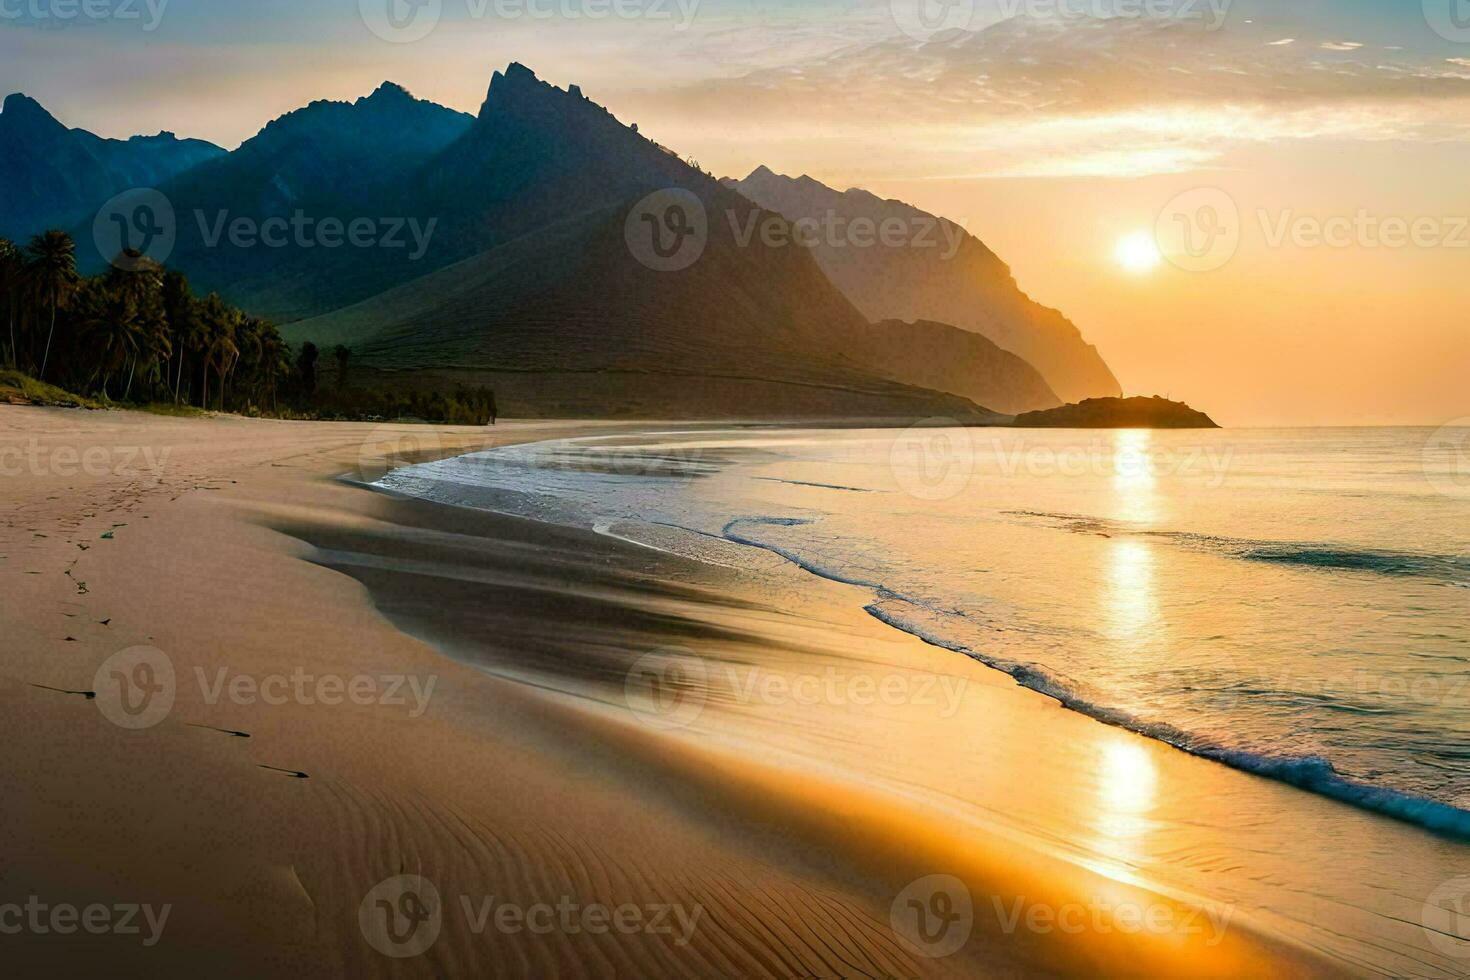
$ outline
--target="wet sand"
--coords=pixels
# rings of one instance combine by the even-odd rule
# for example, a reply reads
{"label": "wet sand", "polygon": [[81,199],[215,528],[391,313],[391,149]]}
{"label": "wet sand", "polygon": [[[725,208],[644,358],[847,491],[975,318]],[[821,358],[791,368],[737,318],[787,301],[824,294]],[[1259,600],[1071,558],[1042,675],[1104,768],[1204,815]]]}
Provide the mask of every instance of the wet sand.
{"label": "wet sand", "polygon": [[[380,473],[384,451],[430,455],[609,428],[583,423],[506,424],[492,431],[0,409],[0,452],[12,446],[0,527],[1,640],[1,903],[44,903],[40,923],[0,937],[7,964],[125,975],[360,976],[1174,976],[1451,975],[1456,961],[1431,948],[1417,922],[1422,895],[1391,908],[1349,895],[1310,914],[1327,856],[1350,883],[1387,855],[1417,866],[1462,861],[1463,847],[1211,764],[1072,714],[993,671],[881,625],[842,590],[776,561],[735,554],[722,569],[586,533],[393,497],[339,478]],[[73,929],[49,910],[136,906],[139,931]],[[123,699],[160,680],[158,655],[173,677],[167,711]],[[1191,875],[1160,856],[1186,849]]]}

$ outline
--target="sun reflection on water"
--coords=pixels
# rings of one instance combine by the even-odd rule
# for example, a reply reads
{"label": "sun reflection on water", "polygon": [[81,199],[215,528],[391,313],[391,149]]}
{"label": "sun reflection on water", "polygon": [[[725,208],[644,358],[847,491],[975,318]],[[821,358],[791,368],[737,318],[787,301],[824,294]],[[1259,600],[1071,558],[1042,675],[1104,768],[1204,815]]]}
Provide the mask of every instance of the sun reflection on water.
{"label": "sun reflection on water", "polygon": [[1144,839],[1152,827],[1150,816],[1156,801],[1157,774],[1152,756],[1146,747],[1134,740],[1113,736],[1099,743],[1098,796],[1094,827],[1101,838],[1102,850],[1115,859],[1130,861],[1144,853]]}
{"label": "sun reflection on water", "polygon": [[1107,588],[1103,599],[1104,611],[1113,636],[1141,646],[1147,638],[1149,630],[1155,623],[1158,614],[1154,575],[1154,554],[1149,544],[1134,540],[1113,540],[1108,551]]}

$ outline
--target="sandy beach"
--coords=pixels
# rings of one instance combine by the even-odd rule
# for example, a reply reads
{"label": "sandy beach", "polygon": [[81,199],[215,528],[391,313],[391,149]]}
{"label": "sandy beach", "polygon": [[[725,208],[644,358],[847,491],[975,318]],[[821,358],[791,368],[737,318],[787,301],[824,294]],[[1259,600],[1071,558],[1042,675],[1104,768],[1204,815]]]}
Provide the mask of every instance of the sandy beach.
{"label": "sandy beach", "polygon": [[[1070,712],[997,672],[882,625],[844,592],[768,555],[701,564],[590,533],[391,496],[354,483],[402,460],[618,428],[590,423],[504,423],[492,430],[209,419],[0,407],[3,756],[1,907],[12,902],[37,924],[0,938],[7,965],[125,976],[195,971],[244,976],[712,976],[750,977],[1085,976],[1454,976],[1455,960],[1430,944],[1418,922],[1425,896],[1408,887],[1389,900],[1395,868],[1449,870],[1462,845],[1199,759]],[[1157,856],[1192,853],[1187,880],[1159,872]]]}

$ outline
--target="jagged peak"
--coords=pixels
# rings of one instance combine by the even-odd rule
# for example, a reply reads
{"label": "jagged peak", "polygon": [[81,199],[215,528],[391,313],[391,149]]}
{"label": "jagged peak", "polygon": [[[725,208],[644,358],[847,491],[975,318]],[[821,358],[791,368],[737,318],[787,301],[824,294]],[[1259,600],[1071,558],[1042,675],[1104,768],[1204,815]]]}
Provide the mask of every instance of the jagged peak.
{"label": "jagged peak", "polygon": [[511,62],[504,71],[495,71],[479,115],[482,119],[497,112],[514,112],[528,106],[553,107],[560,112],[589,110],[600,116],[615,120],[607,108],[593,101],[583,93],[580,85],[570,84],[565,90],[538,78],[534,71],[519,62]]}
{"label": "jagged peak", "polygon": [[36,100],[20,92],[7,95],[0,110],[5,113],[28,114],[39,114],[50,117],[50,113]]}
{"label": "jagged peak", "polygon": [[530,68],[518,62],[511,62],[503,72],[498,70],[493,73],[486,99],[486,107],[498,95],[503,95],[509,92],[522,91],[537,87],[553,88],[549,83],[542,82]]}
{"label": "jagged peak", "polygon": [[370,95],[357,101],[360,102],[371,102],[379,100],[400,99],[414,100],[414,96],[403,86],[390,80],[386,80]]}

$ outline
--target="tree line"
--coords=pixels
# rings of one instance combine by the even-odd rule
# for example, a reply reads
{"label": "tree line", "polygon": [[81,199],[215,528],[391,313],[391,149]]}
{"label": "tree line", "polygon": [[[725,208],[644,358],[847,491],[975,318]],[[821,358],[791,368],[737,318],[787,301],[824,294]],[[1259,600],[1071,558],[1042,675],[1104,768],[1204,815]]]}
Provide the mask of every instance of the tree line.
{"label": "tree line", "polygon": [[232,306],[215,293],[197,298],[182,271],[169,269],[134,251],[123,252],[100,276],[84,277],[77,270],[75,242],[66,233],[54,230],[35,236],[25,248],[0,237],[0,301],[4,310],[3,361],[14,369],[69,391],[113,403],[164,404],[258,415],[342,418],[392,418],[408,416],[429,421],[474,425],[495,421],[495,395],[487,389],[461,389],[452,394],[383,391],[348,386],[350,350],[340,345],[331,353],[336,365],[336,386],[328,391],[317,384],[318,347],[308,342],[294,353],[273,324]]}

